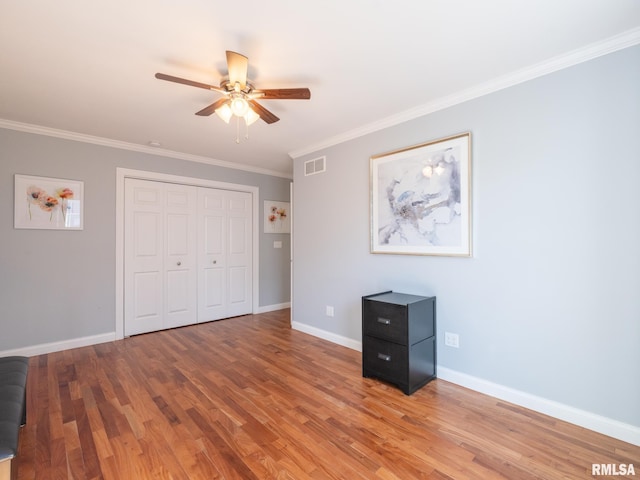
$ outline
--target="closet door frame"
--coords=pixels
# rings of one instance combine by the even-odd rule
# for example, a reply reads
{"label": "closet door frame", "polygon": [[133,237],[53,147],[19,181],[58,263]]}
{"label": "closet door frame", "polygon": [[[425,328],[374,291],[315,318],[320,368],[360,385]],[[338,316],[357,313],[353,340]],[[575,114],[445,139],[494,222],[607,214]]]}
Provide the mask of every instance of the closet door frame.
{"label": "closet door frame", "polygon": [[259,204],[259,191],[258,187],[183,176],[122,168],[116,168],[116,285],[115,298],[116,302],[115,309],[116,320],[115,331],[115,339],[124,339],[124,215],[125,210],[124,191],[125,178],[131,178],[180,184],[250,193],[252,197],[252,302],[252,313],[257,313],[259,309]]}

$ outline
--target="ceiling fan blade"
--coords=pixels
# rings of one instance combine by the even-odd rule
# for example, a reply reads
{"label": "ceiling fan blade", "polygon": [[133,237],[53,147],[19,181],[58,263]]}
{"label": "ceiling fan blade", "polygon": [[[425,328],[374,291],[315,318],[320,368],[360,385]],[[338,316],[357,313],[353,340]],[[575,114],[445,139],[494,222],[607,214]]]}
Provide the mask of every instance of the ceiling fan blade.
{"label": "ceiling fan blade", "polygon": [[221,98],[212,104],[208,106],[197,112],[196,111],[196,115],[203,116],[208,116],[212,114],[226,102],[229,100],[225,97]]}
{"label": "ceiling fan blade", "polygon": [[262,106],[254,100],[248,100],[251,107],[261,118],[264,121],[268,124],[272,124],[278,121],[280,119],[271,112]]}
{"label": "ceiling fan blade", "polygon": [[226,93],[226,91],[218,87],[198,82],[169,75],[161,73],[156,73],[155,78],[196,87],[214,91],[222,93]]}
{"label": "ceiling fan blade", "polygon": [[311,93],[308,88],[292,88],[288,89],[268,89],[254,90],[251,94],[261,99],[310,99]]}
{"label": "ceiling fan blade", "polygon": [[226,51],[227,63],[229,75],[229,81],[232,86],[238,82],[242,91],[246,86],[248,70],[248,57],[232,51]]}

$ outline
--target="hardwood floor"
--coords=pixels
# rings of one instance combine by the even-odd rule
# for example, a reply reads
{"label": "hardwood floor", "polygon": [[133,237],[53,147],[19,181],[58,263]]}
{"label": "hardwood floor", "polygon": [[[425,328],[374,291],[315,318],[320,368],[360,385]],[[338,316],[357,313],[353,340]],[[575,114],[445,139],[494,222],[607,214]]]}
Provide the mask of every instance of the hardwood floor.
{"label": "hardwood floor", "polygon": [[640,448],[492,398],[437,379],[410,396],[377,380],[362,378],[360,353],[290,329],[288,309],[138,336],[115,342],[31,357],[28,384],[28,420],[21,433],[18,461],[18,479],[124,479],[349,479],[405,480],[410,479],[591,479],[591,464],[632,464],[640,477]]}

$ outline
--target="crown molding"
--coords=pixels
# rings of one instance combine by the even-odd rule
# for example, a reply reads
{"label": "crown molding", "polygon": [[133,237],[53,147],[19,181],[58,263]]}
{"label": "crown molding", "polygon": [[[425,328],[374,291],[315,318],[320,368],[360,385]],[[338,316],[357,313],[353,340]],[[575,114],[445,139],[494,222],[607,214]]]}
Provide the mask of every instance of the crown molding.
{"label": "crown molding", "polygon": [[496,78],[489,81],[461,91],[368,124],[289,153],[293,159],[385,129],[491,93],[582,63],[610,53],[640,44],[640,26],[607,39],[547,60]]}
{"label": "crown molding", "polygon": [[63,130],[8,120],[4,119],[0,119],[0,128],[53,137],[69,140],[125,150],[138,152],[175,159],[189,161],[238,170],[247,171],[253,173],[291,179],[292,175],[281,172],[219,160],[207,157],[178,152],[151,146],[142,145],[125,142]]}

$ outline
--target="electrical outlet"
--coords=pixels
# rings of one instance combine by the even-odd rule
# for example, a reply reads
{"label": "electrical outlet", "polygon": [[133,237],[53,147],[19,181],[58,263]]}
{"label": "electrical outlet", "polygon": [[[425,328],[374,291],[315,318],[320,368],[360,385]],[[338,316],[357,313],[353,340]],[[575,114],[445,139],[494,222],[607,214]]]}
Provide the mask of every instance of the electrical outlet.
{"label": "electrical outlet", "polygon": [[454,333],[446,332],[445,333],[445,345],[450,347],[459,348],[459,335]]}
{"label": "electrical outlet", "polygon": [[326,306],[326,316],[330,317],[334,317],[334,307],[332,306]]}

